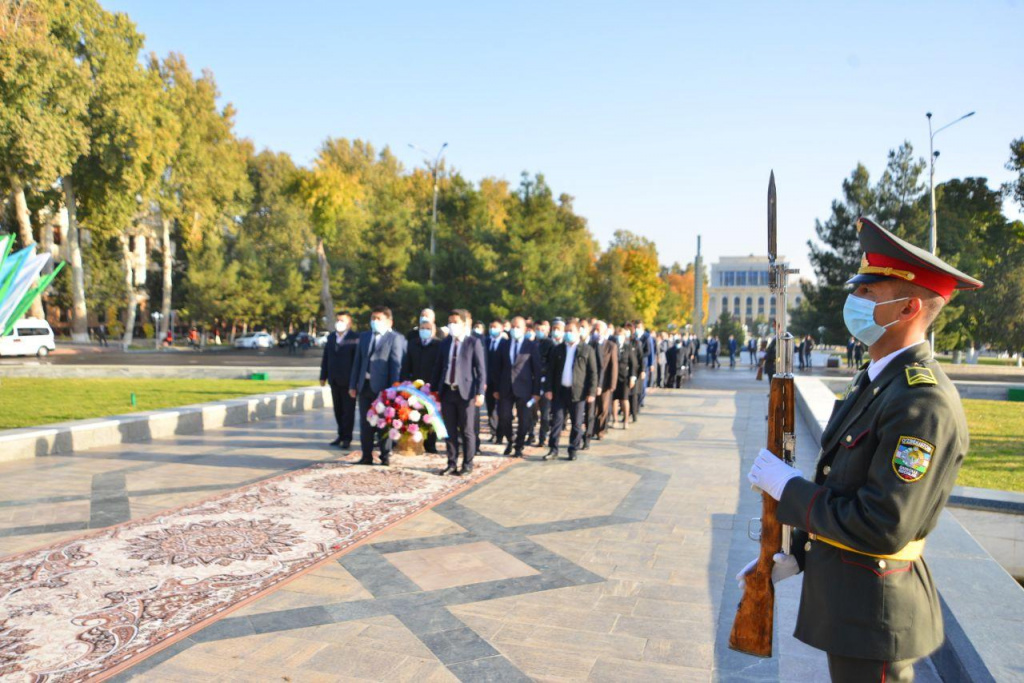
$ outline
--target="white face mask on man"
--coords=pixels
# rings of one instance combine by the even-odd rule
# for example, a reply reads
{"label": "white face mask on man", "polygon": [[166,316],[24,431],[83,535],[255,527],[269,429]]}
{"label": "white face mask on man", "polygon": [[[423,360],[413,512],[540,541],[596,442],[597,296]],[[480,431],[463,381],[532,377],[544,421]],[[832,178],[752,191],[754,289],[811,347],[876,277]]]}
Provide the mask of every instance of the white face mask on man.
{"label": "white face mask on man", "polygon": [[338,320],[335,324],[335,328],[336,332],[341,333],[346,332],[348,328],[348,324],[344,321]]}

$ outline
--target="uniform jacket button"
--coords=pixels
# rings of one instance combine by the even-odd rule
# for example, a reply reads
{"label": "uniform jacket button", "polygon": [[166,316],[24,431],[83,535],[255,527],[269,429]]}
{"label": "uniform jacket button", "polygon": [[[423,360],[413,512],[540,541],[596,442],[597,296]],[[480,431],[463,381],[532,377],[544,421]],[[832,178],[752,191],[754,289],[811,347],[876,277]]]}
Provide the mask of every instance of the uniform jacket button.
{"label": "uniform jacket button", "polygon": [[878,563],[878,567],[881,569],[885,569],[887,565],[886,561],[884,560],[879,560]]}
{"label": "uniform jacket button", "polygon": [[808,540],[805,544],[804,548],[805,552],[810,551],[812,547],[812,543]]}
{"label": "uniform jacket button", "polygon": [[846,440],[848,443],[852,441],[852,435],[847,435],[846,438]]}
{"label": "uniform jacket button", "polygon": [[829,465],[827,465],[823,467],[822,472],[826,476],[830,474],[831,468]]}

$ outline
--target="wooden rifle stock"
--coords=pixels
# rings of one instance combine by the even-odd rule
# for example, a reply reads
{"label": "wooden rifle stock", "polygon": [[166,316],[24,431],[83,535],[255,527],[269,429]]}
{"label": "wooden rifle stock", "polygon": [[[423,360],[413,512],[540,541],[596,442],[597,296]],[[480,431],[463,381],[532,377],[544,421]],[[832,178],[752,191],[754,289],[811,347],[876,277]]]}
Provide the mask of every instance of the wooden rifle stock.
{"label": "wooden rifle stock", "polygon": [[[783,549],[783,528],[776,515],[778,502],[767,494],[762,492],[760,552],[755,568],[746,576],[744,594],[738,607],[729,640],[729,647],[740,652],[763,657],[771,657],[773,646],[774,607],[774,588],[771,577],[774,564],[773,555]],[[776,375],[771,380],[769,404],[767,449],[780,457],[784,457],[785,435],[794,433],[795,399],[793,377]]]}

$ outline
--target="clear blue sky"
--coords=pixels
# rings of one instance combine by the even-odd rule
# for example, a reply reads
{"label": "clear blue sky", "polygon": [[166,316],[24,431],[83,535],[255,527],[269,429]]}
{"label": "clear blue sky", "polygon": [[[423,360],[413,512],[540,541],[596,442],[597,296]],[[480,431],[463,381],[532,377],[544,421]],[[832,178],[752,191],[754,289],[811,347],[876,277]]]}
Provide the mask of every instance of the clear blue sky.
{"label": "clear blue sky", "polygon": [[908,139],[922,156],[927,156],[927,110],[939,126],[973,109],[978,114],[938,135],[937,182],[953,177],[985,176],[993,186],[1012,177],[1005,169],[1011,139],[1024,135],[1023,6],[1015,0],[968,2],[532,2],[285,2],[261,0],[102,0],[107,9],[127,12],[146,35],[148,51],[183,53],[193,69],[211,68],[225,99],[238,107],[237,130],[260,146],[290,152],[299,163],[309,163],[325,136],[367,139],[379,147],[389,145],[409,167],[423,161],[408,143],[434,150],[447,140],[449,162],[472,179],[495,175],[516,182],[521,171],[543,172],[556,193],[568,192],[604,246],[616,229],[626,228],[656,240],[663,263],[692,261],[697,233],[704,235],[705,257],[765,252],[765,195],[769,171],[774,167],[779,189],[780,250],[809,275],[805,243],[858,160],[877,178],[888,150]]}

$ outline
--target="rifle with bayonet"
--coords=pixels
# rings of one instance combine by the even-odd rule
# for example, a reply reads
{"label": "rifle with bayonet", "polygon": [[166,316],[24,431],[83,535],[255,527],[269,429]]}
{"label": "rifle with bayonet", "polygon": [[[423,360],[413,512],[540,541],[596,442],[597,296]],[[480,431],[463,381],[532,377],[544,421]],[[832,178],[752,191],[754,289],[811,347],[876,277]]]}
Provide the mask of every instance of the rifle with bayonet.
{"label": "rifle with bayonet", "polygon": [[[787,330],[787,277],[795,272],[779,261],[777,249],[777,223],[775,178],[772,171],[768,191],[768,251],[771,293],[777,300],[775,330],[776,374],[770,378],[767,449],[792,465],[795,459],[795,396],[792,369],[793,337]],[[779,523],[776,514],[778,502],[762,491],[762,513],[760,519],[760,534],[754,539],[760,541],[760,553],[755,567],[745,578],[744,594],[738,607],[729,641],[730,649],[762,657],[772,656],[774,623],[774,587],[772,582],[773,556],[779,552],[790,553],[790,528]]]}

